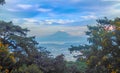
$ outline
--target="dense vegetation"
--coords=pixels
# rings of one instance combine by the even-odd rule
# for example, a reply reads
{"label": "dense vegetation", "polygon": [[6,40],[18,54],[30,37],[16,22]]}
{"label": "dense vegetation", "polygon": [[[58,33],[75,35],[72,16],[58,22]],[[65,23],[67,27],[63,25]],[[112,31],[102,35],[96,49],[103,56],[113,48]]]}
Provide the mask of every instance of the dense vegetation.
{"label": "dense vegetation", "polygon": [[[120,73],[120,53],[119,55],[120,51],[120,18],[115,18],[114,20],[110,20],[105,17],[106,18],[97,20],[97,24],[94,26],[88,26],[89,30],[89,31],[85,33],[89,36],[88,40],[90,44],[88,45],[81,45],[77,47],[73,46],[70,48],[68,49],[71,51],[80,51],[84,53],[83,56],[86,56],[86,60],[88,67],[87,65],[86,73]],[[81,58],[81,56],[78,57]]]}
{"label": "dense vegetation", "polygon": [[82,67],[87,68],[83,66],[84,64],[85,66],[85,62],[83,62],[81,64],[83,63],[83,65],[81,65],[81,67],[76,64],[78,64],[80,65],[80,62],[74,63],[76,62],[69,63],[64,60],[64,55],[60,55],[55,58],[52,57],[48,51],[47,51],[43,48],[38,46],[38,44],[35,40],[35,37],[29,37],[27,36],[27,32],[29,32],[29,30],[21,28],[21,27],[15,25],[14,26],[12,22],[8,22],[0,21],[0,53],[0,71],[3,73],[35,73],[81,73],[81,69],[85,70]]}
{"label": "dense vegetation", "polygon": [[[72,47],[68,49],[72,52],[73,51],[79,51],[83,52],[83,55],[78,57],[78,60],[75,62],[68,62],[64,60],[64,55],[60,55],[55,58],[52,57],[48,51],[44,50],[44,48],[38,46],[38,44],[35,40],[35,37],[29,37],[27,36],[27,32],[29,32],[29,30],[21,28],[21,27],[15,25],[14,26],[12,22],[8,22],[0,21],[0,64],[0,69],[1,73],[27,73],[25,72],[32,73],[86,73],[84,72],[89,73],[119,73],[120,71],[120,58],[119,52],[120,54],[120,48],[119,46],[120,42],[119,37],[120,39],[120,18],[117,18],[113,20],[109,20],[106,18],[103,19],[97,20],[98,24],[95,26],[88,26],[89,30],[89,31],[85,33],[89,36],[88,40],[90,44],[88,45],[81,45],[78,47],[74,46],[70,46]],[[85,57],[87,58],[82,58]]]}
{"label": "dense vegetation", "polygon": [[[0,73],[120,73],[120,29],[120,18],[115,18],[114,20],[110,20],[106,18],[102,19],[97,20],[97,24],[94,26],[88,26],[89,31],[88,31],[85,33],[89,36],[88,38],[89,44],[81,45],[77,47],[78,46],[71,46],[71,48],[69,48],[70,52],[77,51],[79,51],[83,53],[83,55],[81,55],[77,56],[78,60],[75,62],[68,62],[64,60],[64,55],[60,55],[55,58],[54,58],[49,54],[51,53],[47,51],[43,48],[39,46],[38,45],[37,41],[36,41],[34,36],[27,36],[27,32],[29,32],[29,30],[25,28],[26,29],[24,29],[19,26],[15,25],[11,22],[0,21]],[[0,4],[2,5],[6,2],[4,0],[0,0]]]}

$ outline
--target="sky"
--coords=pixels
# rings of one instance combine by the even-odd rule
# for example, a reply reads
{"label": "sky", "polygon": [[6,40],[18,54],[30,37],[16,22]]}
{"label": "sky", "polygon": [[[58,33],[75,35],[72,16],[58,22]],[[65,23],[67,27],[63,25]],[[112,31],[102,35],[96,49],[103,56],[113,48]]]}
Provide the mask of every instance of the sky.
{"label": "sky", "polygon": [[96,19],[101,19],[99,18],[107,17],[111,19],[120,16],[120,0],[24,0],[6,0],[6,4],[2,6],[0,6],[0,20],[10,21],[14,21],[12,22],[16,25],[22,26],[21,27],[30,29],[32,31],[28,34],[30,35],[34,35],[38,37],[45,36],[52,34],[58,31],[63,31],[69,33],[74,36],[82,36],[86,34],[83,32],[87,31],[87,26],[85,25],[92,25],[96,24]]}

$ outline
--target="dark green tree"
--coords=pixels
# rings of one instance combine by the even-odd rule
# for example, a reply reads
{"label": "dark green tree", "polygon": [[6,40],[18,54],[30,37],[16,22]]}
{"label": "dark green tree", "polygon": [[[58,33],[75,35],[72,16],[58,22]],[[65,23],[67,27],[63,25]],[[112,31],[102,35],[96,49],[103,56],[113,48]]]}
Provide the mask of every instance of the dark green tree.
{"label": "dark green tree", "polygon": [[[47,55],[47,54],[45,51],[44,53],[38,50],[40,49],[42,49],[38,47],[38,43],[35,41],[35,37],[28,37],[27,34],[27,32],[30,30],[24,29],[16,25],[12,25],[14,24],[12,22],[8,22],[0,21],[0,38],[3,44],[8,44],[8,46],[11,52],[13,52],[15,55],[15,57],[17,61],[15,68],[16,66],[16,68],[23,65],[24,64],[30,65],[34,63],[37,59],[34,57],[38,56],[36,55],[40,53],[39,57],[40,56],[44,56],[42,55],[41,54]],[[44,58],[46,58],[45,55]]]}
{"label": "dark green tree", "polygon": [[[0,72],[6,72],[7,73],[7,72],[10,72],[13,69],[16,62],[15,58],[13,53],[10,53],[9,49],[8,49],[8,46],[4,44],[3,44],[0,42]],[[8,71],[6,72],[6,71]]]}
{"label": "dark green tree", "polygon": [[72,53],[78,51],[82,53],[83,54],[75,56],[73,57],[77,58],[77,60],[83,60],[83,58],[86,59],[83,57],[88,57],[90,50],[89,51],[90,45],[86,44],[84,45],[75,46],[71,45],[71,47],[67,49],[71,52],[69,53]]}
{"label": "dark green tree", "polygon": [[[86,72],[87,73],[120,73],[120,61],[119,57],[120,59],[120,53],[119,55],[120,51],[120,18],[115,18],[114,20],[110,20],[105,17],[106,18],[97,20],[97,24],[94,26],[88,26],[89,31],[88,31],[85,33],[89,36],[88,39],[89,43],[90,43],[88,47],[87,46],[88,50],[88,52],[89,53],[85,54],[87,58],[86,57],[87,61],[88,68]],[[85,49],[85,46],[80,46],[78,47],[74,47],[70,48],[70,51],[81,51],[81,47],[83,49]]]}
{"label": "dark green tree", "polygon": [[120,59],[119,61],[120,54],[119,56],[120,50],[120,46],[119,48],[120,42],[120,38],[119,40],[120,34],[120,18],[116,18],[113,20],[109,20],[106,18],[102,19],[96,21],[98,22],[97,26],[89,26],[89,31],[87,32],[90,37],[88,39],[91,44],[90,49],[91,47],[91,50],[88,59],[88,71],[86,72],[93,73],[119,73],[120,71],[119,72],[120,66],[119,66],[120,64]]}
{"label": "dark green tree", "polygon": [[65,73],[66,71],[66,66],[64,58],[64,57],[63,53],[62,55],[57,56],[54,61],[55,72],[53,73]]}
{"label": "dark green tree", "polygon": [[[26,29],[24,29],[16,25],[12,25],[14,24],[12,22],[8,22],[0,21],[0,37],[1,41],[3,44],[7,44],[10,52],[13,52],[15,56],[16,62],[13,66],[12,72],[17,72],[19,73],[19,69],[21,69],[23,65],[26,65],[26,67],[25,71],[28,70],[30,71],[32,70],[29,70],[29,68],[26,68],[30,66],[30,68],[31,69],[31,65],[37,65],[37,68],[38,69],[39,67],[39,71],[40,70],[44,73],[66,73],[68,69],[67,70],[65,59],[64,61],[64,56],[62,55],[60,55],[55,58],[51,57],[50,52],[46,51],[45,48],[39,47],[37,42],[35,41],[35,37],[28,37],[26,33],[30,31]],[[36,68],[33,68],[32,72],[34,70],[36,69]]]}
{"label": "dark green tree", "polygon": [[77,61],[75,62],[71,61],[66,63],[67,71],[66,73],[85,73],[86,69],[87,66],[85,61],[81,62],[82,61]]}
{"label": "dark green tree", "polygon": [[24,65],[22,66],[17,69],[12,70],[11,73],[43,73],[39,68],[37,65],[33,64],[28,66]]}
{"label": "dark green tree", "polygon": [[33,49],[35,49],[37,43],[34,38],[35,37],[28,37],[26,36],[28,31],[27,29],[23,29],[20,27],[16,25],[12,25],[14,24],[12,22],[8,22],[0,21],[0,38],[3,44],[8,44],[8,46],[12,52],[13,52],[17,55],[15,56],[18,57],[21,55],[22,57],[22,55],[27,56],[31,53]]}
{"label": "dark green tree", "polygon": [[5,4],[5,0],[0,0],[0,4],[2,5]]}

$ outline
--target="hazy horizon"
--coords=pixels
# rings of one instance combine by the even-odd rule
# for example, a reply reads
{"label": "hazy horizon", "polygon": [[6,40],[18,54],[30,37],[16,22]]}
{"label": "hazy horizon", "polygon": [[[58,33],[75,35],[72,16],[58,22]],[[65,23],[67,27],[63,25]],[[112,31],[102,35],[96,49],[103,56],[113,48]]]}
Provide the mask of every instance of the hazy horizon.
{"label": "hazy horizon", "polygon": [[[28,34],[28,36],[36,36],[38,42],[42,42],[40,44],[42,43],[42,46],[44,43],[44,47],[46,47],[51,44],[51,47],[55,49],[56,44],[59,48],[61,48],[60,45],[67,49],[70,45],[74,45],[83,44],[87,43],[84,38],[87,37],[84,33],[88,30],[87,25],[95,25],[96,23],[96,19],[101,19],[99,18],[107,17],[110,19],[112,19],[116,17],[119,17],[120,9],[120,1],[118,0],[70,0],[66,2],[65,0],[36,0],[38,1],[32,0],[25,0],[27,1],[17,0],[12,1],[10,0],[6,0],[6,4],[2,6],[0,6],[1,13],[0,14],[0,20],[8,21],[12,21],[15,25],[18,25],[22,27],[23,28],[27,28],[31,31]],[[60,36],[60,37],[57,36],[53,38],[47,38],[52,36],[49,36],[57,32],[60,31],[70,34],[71,35],[63,35],[63,37]],[[81,39],[77,37],[85,37],[83,38]],[[75,36],[73,37],[67,37],[69,36]],[[64,52],[62,49],[61,53]],[[42,41],[42,40],[46,40],[47,41]],[[66,42],[62,41],[65,40]],[[57,35],[59,35],[58,33]],[[67,47],[66,45],[67,43]],[[42,38],[43,37],[45,38]],[[55,40],[57,41],[54,41]],[[57,44],[58,43],[60,44]],[[50,51],[50,48],[49,49]]]}

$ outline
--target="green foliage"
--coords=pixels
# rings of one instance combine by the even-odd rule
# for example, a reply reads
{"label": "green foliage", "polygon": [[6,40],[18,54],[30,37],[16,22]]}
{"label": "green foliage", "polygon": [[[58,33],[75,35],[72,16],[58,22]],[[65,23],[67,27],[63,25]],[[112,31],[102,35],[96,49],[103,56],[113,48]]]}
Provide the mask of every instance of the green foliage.
{"label": "green foliage", "polygon": [[0,4],[2,5],[5,4],[5,0],[0,0]]}
{"label": "green foliage", "polygon": [[87,27],[89,28],[89,34],[88,34],[90,37],[88,39],[91,44],[90,49],[91,47],[91,50],[88,58],[87,65],[88,63],[88,68],[87,72],[92,73],[118,73],[120,72],[119,68],[120,70],[119,64],[120,66],[120,59],[119,61],[120,53],[119,55],[120,51],[120,46],[119,48],[120,42],[120,28],[119,30],[120,26],[119,28],[120,24],[120,18],[117,18],[113,20],[109,20],[107,18],[103,19],[97,20],[98,23],[97,26],[91,26]]}
{"label": "green foliage", "polygon": [[[29,37],[28,38],[27,33],[29,30],[21,28],[21,27],[15,25],[14,26],[12,22],[7,22],[1,21],[0,24],[0,37],[3,44],[8,44],[9,50],[15,54],[16,63],[15,64],[13,68],[11,69],[13,73],[18,73],[22,70],[23,72],[27,72],[28,71],[29,73],[30,69],[32,71],[39,71],[35,69],[37,68],[36,67],[32,68],[33,67],[29,65],[35,64],[33,65],[37,65],[38,69],[43,71],[43,73],[66,73],[67,69],[66,67],[66,63],[64,59],[64,56],[62,55],[57,56],[56,58],[52,58],[50,55],[50,52],[49,52],[45,50],[43,49],[45,48],[39,47],[38,48],[38,44],[35,40],[35,37]],[[24,65],[25,63],[26,67],[22,65]],[[32,73],[36,73],[38,72],[34,72]]]}
{"label": "green foliage", "polygon": [[88,26],[89,31],[86,32],[86,33],[89,37],[88,36],[88,40],[90,44],[85,46],[81,45],[77,47],[76,46],[72,46],[72,47],[68,49],[71,51],[80,51],[84,54],[83,55],[87,57],[86,60],[86,62],[88,66],[86,72],[87,73],[120,73],[120,65],[119,67],[120,63],[120,53],[119,55],[120,51],[120,45],[119,47],[120,43],[120,18],[115,18],[114,20],[110,20],[105,17],[106,18],[97,20],[97,24],[94,26]]}
{"label": "green foliage", "polygon": [[34,60],[31,59],[33,59],[33,55],[36,53],[38,53],[38,49],[37,44],[39,44],[35,41],[35,37],[27,37],[27,33],[29,30],[21,28],[20,26],[15,25],[14,26],[12,22],[8,22],[0,21],[0,38],[3,44],[8,44],[9,49],[13,52],[14,52],[15,55],[18,60],[16,61],[19,61],[15,64],[20,65],[24,64],[23,63],[27,64],[31,64]]}
{"label": "green foliage", "polygon": [[72,53],[74,51],[86,50],[87,49],[88,50],[89,49],[89,45],[85,45],[87,44],[83,45],[75,46],[71,45],[71,47],[67,49]]}
{"label": "green foliage", "polygon": [[74,62],[70,61],[72,62],[67,62],[66,64],[68,71],[68,73],[85,73],[87,66],[86,62],[84,61],[78,61]]}
{"label": "green foliage", "polygon": [[12,72],[10,73],[43,73],[38,67],[37,65],[33,64],[28,66],[24,65],[18,69],[12,70]]}
{"label": "green foliage", "polygon": [[66,63],[64,59],[64,56],[62,55],[60,55],[55,58],[47,58],[49,57],[45,58],[42,57],[42,59],[40,58],[39,57],[36,63],[38,65],[39,63],[39,68],[45,73],[65,73],[66,71]]}
{"label": "green foliage", "polygon": [[64,58],[64,55],[60,55],[56,57],[54,61],[54,65],[55,69],[54,73],[65,73],[66,71],[66,66]]}
{"label": "green foliage", "polygon": [[71,52],[70,53],[78,51],[82,53],[82,55],[75,56],[75,58],[77,58],[80,62],[80,59],[84,60],[86,59],[82,57],[87,57],[89,55],[90,51],[90,45],[84,44],[86,45],[73,46],[71,44],[71,47],[67,49]]}
{"label": "green foliage", "polygon": [[[44,59],[48,59],[49,55],[50,54],[46,51],[42,51],[41,49],[43,48],[36,46],[39,44],[35,41],[35,37],[29,37],[28,38],[27,33],[29,30],[25,29],[27,28],[24,29],[18,26],[14,25],[13,24],[12,22],[8,22],[0,21],[0,37],[1,41],[3,44],[7,44],[9,48],[10,51],[14,53],[16,60],[16,64],[15,62],[14,68],[17,69],[23,65],[24,64],[28,65],[35,64],[36,64],[37,60],[38,62],[38,57],[40,57],[39,60],[42,61]],[[41,66],[41,64],[38,64],[38,66]],[[4,54],[7,55],[7,53]],[[1,58],[2,56],[2,55],[0,56]]]}
{"label": "green foliage", "polygon": [[8,72],[13,69],[14,66],[16,62],[15,58],[13,53],[10,53],[8,48],[7,45],[5,45],[0,42],[0,71],[2,72],[6,72],[7,71]]}

